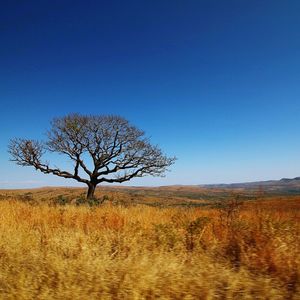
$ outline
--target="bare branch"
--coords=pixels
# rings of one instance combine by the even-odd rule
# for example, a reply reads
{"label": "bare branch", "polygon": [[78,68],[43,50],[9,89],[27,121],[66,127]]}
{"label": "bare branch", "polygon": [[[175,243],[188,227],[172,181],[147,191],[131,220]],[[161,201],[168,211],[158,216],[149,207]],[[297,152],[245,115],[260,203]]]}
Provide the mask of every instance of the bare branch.
{"label": "bare branch", "polygon": [[41,161],[42,156],[45,151],[44,145],[40,142],[32,140],[20,139],[14,139],[10,141],[9,148],[9,152],[11,156],[11,160],[22,166],[33,166],[37,170],[41,171],[43,173],[48,174],[52,174],[61,177],[65,178],[74,179],[80,182],[88,184],[88,180],[83,179],[78,176],[78,164],[76,165],[74,171],[74,175],[66,171],[63,171],[57,168],[50,168],[48,164]]}
{"label": "bare branch", "polygon": [[[46,174],[53,174],[61,177],[74,179],[80,182],[86,183],[89,187],[89,196],[93,194],[97,184],[103,182],[111,183],[116,182],[121,183],[129,180],[135,177],[142,177],[146,175],[157,176],[163,176],[168,167],[173,164],[176,158],[170,158],[164,155],[160,149],[156,146],[151,145],[149,141],[145,136],[144,132],[132,125],[124,118],[117,116],[89,116],[76,114],[72,114],[61,118],[55,118],[51,124],[52,126],[48,132],[48,141],[44,144],[35,140],[15,139],[11,140],[9,147],[9,151],[13,161],[22,166],[32,166],[36,169]],[[65,155],[74,162],[74,172],[63,171],[58,168],[50,168],[47,163],[42,162],[42,157],[45,151],[54,152],[60,154]],[[79,177],[80,169],[87,175],[88,179]],[[92,163],[92,167],[84,160],[88,155],[91,159]]]}

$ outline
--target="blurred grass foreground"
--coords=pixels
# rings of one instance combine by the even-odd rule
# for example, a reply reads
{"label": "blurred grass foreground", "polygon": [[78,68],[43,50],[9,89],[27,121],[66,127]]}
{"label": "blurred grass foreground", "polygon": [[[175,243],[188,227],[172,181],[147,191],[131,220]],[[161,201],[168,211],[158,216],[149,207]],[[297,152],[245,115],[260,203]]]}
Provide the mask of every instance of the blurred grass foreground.
{"label": "blurred grass foreground", "polygon": [[7,299],[259,299],[300,299],[300,226],[299,219],[300,198],[272,199],[239,203],[233,200],[224,201],[224,205],[209,207],[153,207],[140,204],[136,205],[127,205],[107,203],[98,206],[78,205],[70,203],[54,204],[41,201],[39,203],[21,200],[16,195],[0,200],[0,269],[0,299]]}

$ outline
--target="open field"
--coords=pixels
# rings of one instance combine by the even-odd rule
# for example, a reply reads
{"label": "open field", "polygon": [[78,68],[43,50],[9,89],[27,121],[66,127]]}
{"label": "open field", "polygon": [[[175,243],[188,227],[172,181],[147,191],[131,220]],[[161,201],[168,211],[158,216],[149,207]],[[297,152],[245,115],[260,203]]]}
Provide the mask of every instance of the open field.
{"label": "open field", "polygon": [[242,202],[234,195],[221,196],[222,204],[218,203],[218,198],[207,197],[208,191],[181,187],[159,189],[111,189],[105,188],[96,192],[99,198],[106,197],[102,206],[81,205],[76,201],[85,190],[63,188],[28,190],[0,190],[0,266],[0,299],[300,299],[300,196],[258,198],[258,194]]}
{"label": "open field", "polygon": [[[283,193],[277,193],[267,192],[259,188],[250,190],[243,188],[234,189],[222,188],[208,188],[197,186],[178,186],[149,187],[106,186],[102,186],[96,190],[95,195],[98,199],[102,200],[106,203],[129,205],[145,204],[150,206],[169,207],[197,207],[210,206],[215,202],[232,199],[238,196],[242,200],[249,201],[253,200],[282,199],[291,199],[292,195],[296,197],[300,195],[300,189],[297,194],[287,195],[286,191]],[[61,204],[73,204],[81,199],[84,200],[86,192],[86,188],[52,187],[34,189],[0,190],[0,200],[18,199],[32,204],[36,203]]]}

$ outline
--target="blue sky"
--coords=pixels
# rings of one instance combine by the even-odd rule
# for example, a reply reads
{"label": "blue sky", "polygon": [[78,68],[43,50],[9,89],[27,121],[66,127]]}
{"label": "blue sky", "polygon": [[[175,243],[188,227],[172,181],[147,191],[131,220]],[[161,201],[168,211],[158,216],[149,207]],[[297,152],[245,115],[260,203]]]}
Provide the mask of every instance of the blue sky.
{"label": "blue sky", "polygon": [[[22,168],[8,161],[7,146],[10,137],[42,138],[52,118],[73,112],[89,114],[120,114],[142,129],[168,154],[177,156],[178,160],[165,178],[143,178],[130,181],[131,185],[197,184],[204,183],[237,182],[300,176],[300,1],[252,1],[228,0],[162,1],[10,1],[1,5],[0,18],[0,118],[1,133],[0,146],[0,188],[30,187],[50,185],[71,185],[76,183],[48,175],[40,174],[30,168]],[[61,165],[63,157],[54,157],[53,163]]]}

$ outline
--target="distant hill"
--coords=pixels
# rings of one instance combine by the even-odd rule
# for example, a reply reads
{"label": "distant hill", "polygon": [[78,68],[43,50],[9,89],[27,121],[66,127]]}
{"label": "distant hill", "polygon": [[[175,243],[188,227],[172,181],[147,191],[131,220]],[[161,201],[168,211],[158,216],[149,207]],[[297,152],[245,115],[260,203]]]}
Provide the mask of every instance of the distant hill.
{"label": "distant hill", "polygon": [[199,185],[199,187],[210,189],[234,190],[247,191],[249,192],[258,191],[275,194],[300,194],[300,177],[296,177],[291,179],[287,178],[283,178],[279,180],[260,181],[254,182],[239,183],[225,184],[217,184]]}
{"label": "distant hill", "polygon": [[[229,199],[238,195],[244,200],[271,199],[278,197],[292,198],[300,196],[300,176],[292,179],[284,178],[278,180],[225,184],[189,185],[177,185],[153,187],[137,186],[129,186],[99,185],[96,191],[96,195],[100,200],[104,197],[113,203],[142,204],[153,206],[174,206],[191,207],[189,206],[201,207],[211,205],[211,202]],[[5,189],[0,189],[0,200],[11,199],[18,199],[35,203],[43,201],[51,203],[59,203],[63,201],[73,203],[75,200],[85,196],[86,188],[72,187],[45,187],[33,189],[17,189],[13,190]]]}

